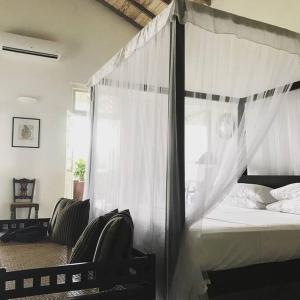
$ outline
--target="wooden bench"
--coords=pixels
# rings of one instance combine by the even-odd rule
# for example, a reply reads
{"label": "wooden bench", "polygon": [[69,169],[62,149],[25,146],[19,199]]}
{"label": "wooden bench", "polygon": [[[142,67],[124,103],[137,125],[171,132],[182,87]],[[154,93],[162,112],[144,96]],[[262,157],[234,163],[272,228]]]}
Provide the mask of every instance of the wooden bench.
{"label": "wooden bench", "polygon": [[[69,299],[108,299],[113,300],[122,299],[135,300],[133,299],[155,300],[155,255],[151,254],[146,254],[134,249],[133,256],[129,259],[96,263],[91,262],[87,263],[69,264],[58,266],[42,268],[36,268],[13,271],[8,271],[4,268],[0,268],[0,299],[10,299],[40,295],[45,295],[64,292],[75,291],[86,291],[90,289],[97,289],[97,291],[90,295],[73,296]],[[24,219],[22,220],[0,220],[0,232],[12,229],[22,228],[31,225],[39,224],[47,227],[50,219]]]}

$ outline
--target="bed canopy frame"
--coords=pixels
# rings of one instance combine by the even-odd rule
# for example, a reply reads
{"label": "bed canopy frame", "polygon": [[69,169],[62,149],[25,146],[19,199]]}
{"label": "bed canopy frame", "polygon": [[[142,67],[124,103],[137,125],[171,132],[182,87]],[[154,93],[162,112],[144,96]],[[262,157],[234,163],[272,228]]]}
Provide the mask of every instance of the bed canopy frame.
{"label": "bed canopy frame", "polygon": [[[170,115],[176,117],[170,121],[170,129],[172,138],[169,142],[168,154],[169,170],[168,168],[169,191],[169,196],[167,202],[166,213],[166,226],[165,230],[166,234],[165,251],[166,255],[165,268],[167,278],[163,284],[165,287],[170,285],[175,268],[174,264],[178,256],[180,237],[184,231],[185,223],[186,206],[185,199],[185,147],[184,143],[185,137],[185,97],[189,97],[201,100],[211,99],[213,101],[218,101],[225,98],[225,103],[234,98],[227,95],[209,94],[204,91],[187,90],[185,83],[186,67],[186,46],[184,14],[186,10],[185,5],[185,1],[175,1],[154,22],[141,31],[146,35],[149,34],[150,38],[144,38],[141,32],[135,39],[135,43],[139,49],[143,43],[146,43],[155,36],[151,30],[160,26],[161,20],[172,19],[176,14],[176,20],[171,22],[170,27],[170,52],[169,87],[163,86],[156,86],[152,84],[141,84],[137,82],[131,82],[127,80],[115,80],[106,77],[112,72],[117,69],[120,64],[134,53],[135,49],[131,46],[122,50],[106,65],[93,76],[90,81],[93,104],[95,110],[96,85],[100,84],[111,87],[133,90],[140,92],[151,93],[151,91],[164,95],[168,95],[172,100],[169,110]],[[278,32],[292,39],[296,37],[300,45],[300,37],[295,33],[269,25],[224,13],[205,6],[195,8],[202,10],[204,14],[220,16],[224,18],[228,17],[236,21],[237,25],[241,22],[250,26],[261,28],[270,31],[271,33]],[[271,186],[281,186],[288,183],[296,182],[300,182],[300,177],[296,176],[249,176],[245,172],[239,182],[256,183],[265,184]],[[278,86],[264,91],[257,91],[257,94],[251,96],[256,102],[262,94],[264,98],[273,96],[278,90]],[[245,107],[246,102],[248,95],[237,99],[238,103],[238,124],[240,123]],[[292,83],[286,82],[285,86],[281,89],[283,93],[300,89],[300,81],[296,81]],[[300,55],[300,48],[296,50],[288,45],[286,50]],[[92,199],[93,188],[94,182],[89,187],[87,192]],[[217,288],[217,292],[211,295],[218,295],[222,292],[221,283]],[[221,275],[230,278],[230,270]],[[220,282],[219,278],[214,272],[211,276]],[[169,163],[175,160],[178,162],[176,166]],[[176,211],[176,216],[169,213]],[[297,262],[294,266],[298,266],[300,262]],[[91,164],[91,171],[94,166]],[[194,3],[192,7],[196,7]],[[261,272],[261,268],[257,272]],[[128,207],[130,210],[130,203]]]}

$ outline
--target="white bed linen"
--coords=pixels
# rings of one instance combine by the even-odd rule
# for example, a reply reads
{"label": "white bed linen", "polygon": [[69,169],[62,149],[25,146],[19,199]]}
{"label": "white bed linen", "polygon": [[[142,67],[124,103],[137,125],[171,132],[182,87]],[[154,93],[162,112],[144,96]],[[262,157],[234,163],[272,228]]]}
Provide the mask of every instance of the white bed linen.
{"label": "white bed linen", "polygon": [[[296,215],[262,210],[258,210],[234,207],[221,204],[207,215],[203,222],[194,224],[189,231],[189,237],[197,235],[197,245],[190,248],[193,262],[201,267],[201,269],[206,271],[230,269],[260,263],[282,261],[298,258],[300,258],[300,215]],[[200,229],[202,225],[202,233],[200,237]]]}

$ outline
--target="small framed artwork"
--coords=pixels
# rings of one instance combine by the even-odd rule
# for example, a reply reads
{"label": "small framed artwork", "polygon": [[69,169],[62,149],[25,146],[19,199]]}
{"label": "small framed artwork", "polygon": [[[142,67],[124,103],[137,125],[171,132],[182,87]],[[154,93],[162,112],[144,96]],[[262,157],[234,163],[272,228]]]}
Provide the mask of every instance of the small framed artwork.
{"label": "small framed artwork", "polygon": [[35,148],[39,148],[40,146],[40,119],[28,118],[17,117],[13,117],[12,128],[12,147]]}

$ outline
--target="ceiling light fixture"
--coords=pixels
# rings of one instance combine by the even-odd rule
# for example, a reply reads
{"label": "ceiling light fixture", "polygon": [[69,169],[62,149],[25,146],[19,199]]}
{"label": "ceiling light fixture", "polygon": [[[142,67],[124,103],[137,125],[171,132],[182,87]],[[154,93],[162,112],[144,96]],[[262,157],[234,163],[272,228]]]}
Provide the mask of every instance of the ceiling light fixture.
{"label": "ceiling light fixture", "polygon": [[20,97],[19,98],[18,96],[17,101],[21,103],[34,104],[38,102],[38,99],[33,97],[23,96]]}

